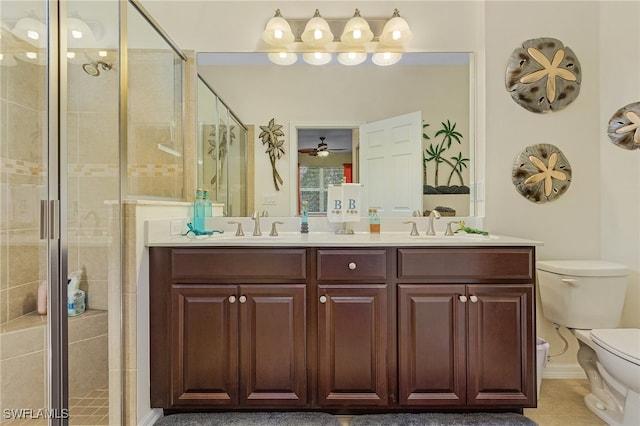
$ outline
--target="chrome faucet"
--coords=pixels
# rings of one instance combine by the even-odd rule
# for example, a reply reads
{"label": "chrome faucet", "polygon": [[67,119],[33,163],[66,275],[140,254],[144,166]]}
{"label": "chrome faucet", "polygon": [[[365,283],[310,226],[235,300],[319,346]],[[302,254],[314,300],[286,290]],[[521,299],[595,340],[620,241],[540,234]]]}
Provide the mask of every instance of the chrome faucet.
{"label": "chrome faucet", "polygon": [[429,224],[428,229],[425,235],[432,236],[436,235],[434,225],[434,218],[436,219],[440,219],[441,215],[438,211],[434,209],[433,211],[432,209],[429,215]]}
{"label": "chrome faucet", "polygon": [[255,222],[254,230],[252,235],[255,236],[261,236],[262,234],[260,228],[260,215],[259,213],[256,209],[251,216],[251,217]]}

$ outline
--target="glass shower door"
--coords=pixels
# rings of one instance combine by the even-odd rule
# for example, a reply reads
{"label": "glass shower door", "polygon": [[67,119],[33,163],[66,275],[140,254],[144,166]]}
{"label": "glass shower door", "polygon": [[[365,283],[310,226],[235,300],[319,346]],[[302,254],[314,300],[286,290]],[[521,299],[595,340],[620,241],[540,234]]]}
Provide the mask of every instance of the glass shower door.
{"label": "glass shower door", "polygon": [[67,413],[51,411],[60,401],[62,387],[60,379],[61,371],[51,366],[62,365],[59,350],[56,354],[51,348],[60,342],[59,315],[51,315],[52,310],[58,311],[60,299],[58,292],[60,256],[57,193],[57,163],[51,164],[57,153],[57,144],[50,146],[50,136],[57,133],[49,101],[51,69],[56,67],[49,62],[49,4],[45,1],[18,2],[2,0],[0,4],[0,149],[0,403],[2,422],[19,423],[26,419],[46,419],[50,417],[63,417]]}

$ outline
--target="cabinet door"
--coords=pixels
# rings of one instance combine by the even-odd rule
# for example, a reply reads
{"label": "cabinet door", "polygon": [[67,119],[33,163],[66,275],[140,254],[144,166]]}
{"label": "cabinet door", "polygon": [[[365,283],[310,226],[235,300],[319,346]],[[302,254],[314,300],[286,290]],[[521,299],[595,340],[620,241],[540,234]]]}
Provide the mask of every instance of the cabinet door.
{"label": "cabinet door", "polygon": [[535,403],[535,339],[533,318],[534,300],[532,285],[468,285],[468,376],[467,391],[468,405],[534,407]]}
{"label": "cabinet door", "polygon": [[358,406],[386,405],[388,400],[387,369],[386,355],[387,345],[387,285],[363,285],[356,286],[318,285],[318,315],[319,375],[318,379],[319,403],[325,406],[347,405]]}
{"label": "cabinet door", "polygon": [[249,285],[240,287],[240,400],[241,405],[297,406],[305,405],[307,401],[306,392],[305,284],[288,285],[271,284],[269,285]]}
{"label": "cabinet door", "polygon": [[233,303],[237,290],[236,286],[174,284],[171,288],[171,346],[172,406],[236,405],[238,401],[238,374],[237,303]]}
{"label": "cabinet door", "polygon": [[464,285],[413,285],[399,284],[398,289],[398,346],[399,368],[399,400],[401,405],[416,406],[436,405],[440,406],[463,405],[466,401],[466,361],[465,316],[466,309]]}

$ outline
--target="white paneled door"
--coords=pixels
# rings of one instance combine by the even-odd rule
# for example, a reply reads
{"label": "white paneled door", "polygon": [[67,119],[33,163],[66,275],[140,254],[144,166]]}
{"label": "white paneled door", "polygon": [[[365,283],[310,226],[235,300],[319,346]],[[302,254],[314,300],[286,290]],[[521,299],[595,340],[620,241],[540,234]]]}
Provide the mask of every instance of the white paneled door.
{"label": "white paneled door", "polygon": [[365,206],[376,208],[382,216],[410,216],[414,210],[422,210],[422,116],[420,111],[365,124],[360,126],[360,180],[365,186]]}

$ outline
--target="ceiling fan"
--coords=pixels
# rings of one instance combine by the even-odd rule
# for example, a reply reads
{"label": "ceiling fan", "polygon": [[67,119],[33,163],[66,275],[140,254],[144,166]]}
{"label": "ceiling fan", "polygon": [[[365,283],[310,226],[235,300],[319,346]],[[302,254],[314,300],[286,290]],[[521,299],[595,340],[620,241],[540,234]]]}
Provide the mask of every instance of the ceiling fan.
{"label": "ceiling fan", "polygon": [[316,148],[302,148],[297,151],[300,153],[306,153],[312,156],[318,156],[323,157],[329,155],[329,154],[338,151],[347,151],[347,149],[329,149],[327,143],[323,142],[327,137],[319,136],[320,142]]}

